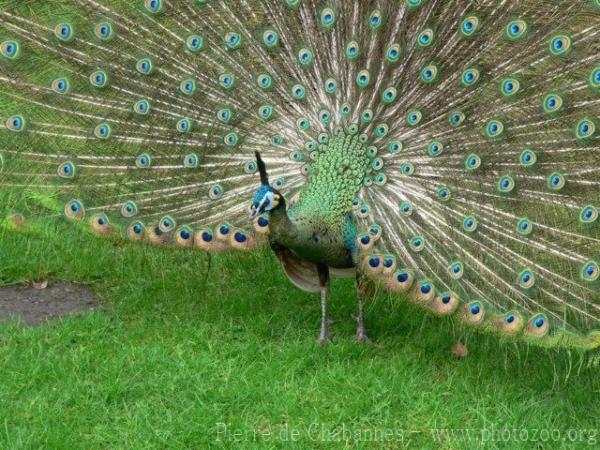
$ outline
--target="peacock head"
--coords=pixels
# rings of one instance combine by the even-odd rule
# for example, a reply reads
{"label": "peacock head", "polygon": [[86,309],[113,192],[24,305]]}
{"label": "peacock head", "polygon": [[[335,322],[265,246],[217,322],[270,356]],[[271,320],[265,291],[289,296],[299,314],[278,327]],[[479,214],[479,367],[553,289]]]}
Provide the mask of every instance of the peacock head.
{"label": "peacock head", "polygon": [[266,167],[261,157],[259,152],[255,152],[259,174],[260,172],[261,186],[257,191],[252,201],[250,208],[250,216],[253,218],[260,214],[274,210],[283,204],[282,194],[271,186],[270,185],[268,179],[268,175],[266,171]]}

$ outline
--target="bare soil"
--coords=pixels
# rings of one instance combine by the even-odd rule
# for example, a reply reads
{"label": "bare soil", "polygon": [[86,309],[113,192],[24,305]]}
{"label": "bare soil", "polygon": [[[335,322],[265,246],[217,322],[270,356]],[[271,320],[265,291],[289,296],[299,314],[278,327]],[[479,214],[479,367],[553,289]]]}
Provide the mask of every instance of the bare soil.
{"label": "bare soil", "polygon": [[41,289],[29,285],[13,286],[0,288],[0,321],[14,319],[23,324],[32,325],[37,325],[49,320],[72,314],[80,314],[99,308],[98,300],[91,290],[82,285],[66,283],[56,283]]}

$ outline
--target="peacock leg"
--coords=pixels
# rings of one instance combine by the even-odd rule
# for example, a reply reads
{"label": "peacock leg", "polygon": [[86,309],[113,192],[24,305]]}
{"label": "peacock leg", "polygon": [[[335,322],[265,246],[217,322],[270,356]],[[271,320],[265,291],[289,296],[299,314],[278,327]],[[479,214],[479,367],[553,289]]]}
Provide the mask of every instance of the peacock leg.
{"label": "peacock leg", "polygon": [[366,291],[366,281],[360,273],[357,273],[356,280],[356,284],[357,300],[358,308],[357,325],[356,338],[358,342],[366,342],[368,339],[364,322],[364,307]]}
{"label": "peacock leg", "polygon": [[329,286],[329,271],[328,266],[324,265],[318,265],[317,267],[319,276],[319,280],[321,293],[321,329],[319,339],[319,343],[326,343],[330,341],[329,328],[329,321],[327,313],[328,290]]}

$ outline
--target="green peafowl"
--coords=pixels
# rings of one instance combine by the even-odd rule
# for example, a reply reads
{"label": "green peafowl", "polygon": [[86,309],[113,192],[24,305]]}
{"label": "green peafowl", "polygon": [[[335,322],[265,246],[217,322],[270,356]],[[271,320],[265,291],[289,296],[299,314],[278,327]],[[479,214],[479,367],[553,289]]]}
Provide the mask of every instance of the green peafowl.
{"label": "green peafowl", "polygon": [[321,292],[321,341],[329,340],[327,309],[329,277],[356,277],[358,304],[358,340],[365,340],[364,305],[376,285],[397,292],[438,316],[451,316],[475,329],[548,347],[593,350],[600,347],[600,59],[600,0],[55,0],[1,0],[0,5],[0,95],[2,110],[0,137],[0,194],[7,226],[60,214],[101,234],[121,233],[130,240],[214,251],[247,250],[264,243],[271,246],[292,283],[308,292]]}

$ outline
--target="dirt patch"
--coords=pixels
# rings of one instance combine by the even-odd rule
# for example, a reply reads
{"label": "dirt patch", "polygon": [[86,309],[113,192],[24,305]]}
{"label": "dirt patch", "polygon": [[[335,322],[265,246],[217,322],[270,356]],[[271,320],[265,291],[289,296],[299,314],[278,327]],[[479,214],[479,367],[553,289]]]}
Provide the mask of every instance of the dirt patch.
{"label": "dirt patch", "polygon": [[65,283],[57,283],[42,289],[37,289],[31,286],[16,286],[0,288],[0,320],[15,319],[24,324],[34,325],[42,323],[48,320],[71,314],[81,314],[95,309],[99,306],[97,298],[87,287],[81,285]]}

